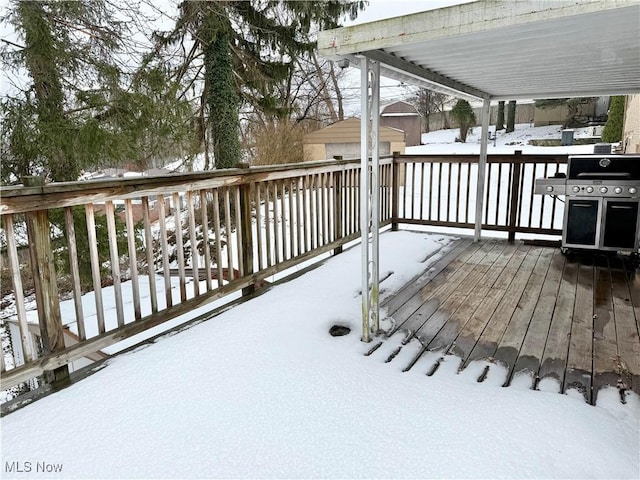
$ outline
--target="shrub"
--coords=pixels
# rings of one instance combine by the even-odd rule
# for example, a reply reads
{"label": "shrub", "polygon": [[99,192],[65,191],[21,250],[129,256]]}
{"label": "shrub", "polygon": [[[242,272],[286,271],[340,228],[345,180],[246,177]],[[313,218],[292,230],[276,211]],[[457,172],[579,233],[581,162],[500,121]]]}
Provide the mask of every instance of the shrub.
{"label": "shrub", "polygon": [[455,119],[459,126],[460,130],[460,135],[459,137],[461,142],[466,142],[467,135],[469,131],[476,123],[476,117],[469,103],[465,100],[460,99],[449,113]]}
{"label": "shrub", "polygon": [[622,140],[624,115],[624,110],[625,96],[615,96],[611,98],[609,112],[607,121],[603,129],[601,137],[603,142],[612,143],[620,142]]}

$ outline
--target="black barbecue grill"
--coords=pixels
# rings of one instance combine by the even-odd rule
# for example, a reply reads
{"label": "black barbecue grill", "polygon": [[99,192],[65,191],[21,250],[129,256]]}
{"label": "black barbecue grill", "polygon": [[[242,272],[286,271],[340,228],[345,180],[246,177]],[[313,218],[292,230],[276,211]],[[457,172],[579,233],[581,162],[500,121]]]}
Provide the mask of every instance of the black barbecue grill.
{"label": "black barbecue grill", "polygon": [[535,193],[565,197],[565,203],[562,242],[563,249],[586,249],[638,253],[640,239],[640,155],[586,155],[569,157],[566,178],[543,178],[535,180]]}

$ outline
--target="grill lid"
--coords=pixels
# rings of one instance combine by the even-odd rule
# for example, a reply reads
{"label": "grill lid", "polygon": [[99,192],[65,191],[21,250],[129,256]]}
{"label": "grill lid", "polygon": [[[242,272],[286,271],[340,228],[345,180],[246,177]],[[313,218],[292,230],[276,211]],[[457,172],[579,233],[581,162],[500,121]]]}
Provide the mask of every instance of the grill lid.
{"label": "grill lid", "polygon": [[640,180],[640,155],[589,155],[587,156],[570,156],[568,166],[568,180]]}

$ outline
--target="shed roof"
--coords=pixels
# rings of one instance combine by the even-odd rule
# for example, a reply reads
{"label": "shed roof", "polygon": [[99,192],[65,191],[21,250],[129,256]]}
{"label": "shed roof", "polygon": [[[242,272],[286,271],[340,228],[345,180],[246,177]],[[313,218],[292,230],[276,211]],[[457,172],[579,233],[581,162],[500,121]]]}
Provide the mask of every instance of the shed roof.
{"label": "shed roof", "polygon": [[320,32],[318,38],[319,52],[328,58],[347,58],[357,64],[361,55],[381,63],[381,75],[461,97],[500,100],[593,96],[640,93],[640,3],[636,0],[575,0],[570,2],[554,0],[499,0],[468,3],[369,23]]}
{"label": "shed roof", "polygon": [[[361,139],[360,120],[359,118],[352,117],[317,130],[304,136],[303,144],[348,143],[359,143]],[[401,142],[405,142],[405,132],[391,127],[380,126],[379,133],[380,141]]]}
{"label": "shed roof", "polygon": [[418,116],[420,115],[416,107],[410,103],[404,101],[398,100],[400,101],[394,101],[383,104],[380,105],[381,116],[390,116],[397,115],[410,116],[414,115]]}

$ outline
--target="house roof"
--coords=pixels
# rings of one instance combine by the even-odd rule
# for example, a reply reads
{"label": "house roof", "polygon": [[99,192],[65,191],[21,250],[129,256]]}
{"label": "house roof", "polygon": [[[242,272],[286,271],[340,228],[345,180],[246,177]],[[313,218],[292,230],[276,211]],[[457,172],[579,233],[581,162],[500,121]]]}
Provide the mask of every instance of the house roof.
{"label": "house roof", "polygon": [[[355,142],[359,143],[361,138],[360,122],[359,118],[352,117],[317,130],[304,136],[303,143],[308,144],[343,143],[351,143]],[[379,131],[380,141],[401,142],[405,142],[405,133],[401,130],[395,128],[380,126]]]}
{"label": "house roof", "polygon": [[410,103],[401,100],[399,101],[388,102],[380,106],[381,116],[418,116],[420,115],[416,107]]}
{"label": "house roof", "polygon": [[336,59],[347,59],[356,64],[364,56],[381,64],[381,75],[460,97],[505,100],[630,94],[640,92],[640,3],[636,0],[575,0],[570,2],[553,0],[533,0],[527,1],[497,0],[469,3],[363,24],[320,32],[318,38],[319,51],[323,56]]}

